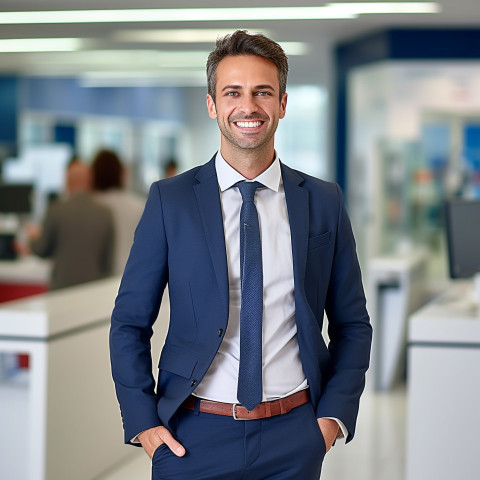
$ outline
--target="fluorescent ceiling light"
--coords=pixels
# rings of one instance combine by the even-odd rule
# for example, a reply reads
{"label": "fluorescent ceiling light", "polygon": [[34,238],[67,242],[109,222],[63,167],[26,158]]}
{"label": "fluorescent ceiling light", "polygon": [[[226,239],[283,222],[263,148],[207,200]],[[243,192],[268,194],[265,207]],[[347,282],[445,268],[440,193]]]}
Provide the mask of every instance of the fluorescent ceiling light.
{"label": "fluorescent ceiling light", "polygon": [[435,2],[377,2],[330,3],[324,6],[314,7],[258,7],[236,8],[200,8],[178,9],[137,9],[45,11],[0,12],[0,24],[41,24],[64,23],[117,23],[146,22],[224,21],[293,20],[346,19],[353,18],[361,14],[386,13],[436,13],[440,11],[440,6]]}
{"label": "fluorescent ceiling light", "polygon": [[56,23],[116,23],[149,22],[224,21],[309,19],[352,18],[350,15],[338,17],[339,13],[334,13],[333,18],[328,6],[323,7],[260,7],[238,8],[201,8],[179,9],[148,9],[92,10],[46,11],[0,12],[0,24],[33,24]]}
{"label": "fluorescent ceiling light", "polygon": [[174,67],[179,68],[204,67],[208,56],[210,52],[204,51],[170,51],[148,50],[95,50],[91,51],[81,51],[74,54],[70,54],[71,62],[76,63],[83,61],[90,64],[105,65],[125,65],[129,64],[133,66],[138,65],[145,65],[149,66],[156,65],[160,65],[165,68]]}
{"label": "fluorescent ceiling light", "polygon": [[[237,29],[233,28],[231,29],[180,29],[170,30],[158,29],[128,30],[117,30],[112,35],[113,40],[132,42],[157,43],[214,43],[217,38],[231,33]],[[251,32],[260,31],[260,29],[253,29],[243,28]],[[269,33],[265,30],[261,29],[262,34],[269,36]]]}
{"label": "fluorescent ceiling light", "polygon": [[36,38],[34,39],[0,39],[0,53],[36,52],[65,52],[79,50],[81,47],[81,39],[75,38]]}
{"label": "fluorescent ceiling light", "polygon": [[438,13],[440,10],[440,6],[435,2],[357,2],[353,3],[349,2],[340,2],[338,3],[330,3],[326,6],[333,11],[343,14],[359,15],[364,14],[429,14]]}
{"label": "fluorescent ceiling light", "polygon": [[[94,57],[100,54],[102,58],[106,56],[114,59],[123,56],[131,57],[144,56],[150,58],[154,56],[156,61],[178,64],[200,63],[204,64],[210,52],[203,51],[189,51],[181,50],[177,51],[143,50],[133,49],[129,50],[111,49],[96,49],[92,50],[89,46],[93,40],[86,38],[37,38],[35,39],[0,39],[0,53],[29,53],[52,52],[71,52],[76,51],[78,56],[81,54]],[[280,42],[286,54],[291,56],[304,55],[308,54],[308,44],[303,42]]]}
{"label": "fluorescent ceiling light", "polygon": [[80,75],[80,84],[84,87],[93,87],[97,88],[102,87],[149,86],[204,86],[207,84],[204,69],[187,71],[183,70],[170,70],[159,69],[159,70],[134,71],[136,72],[129,71],[99,72],[92,71],[86,72]]}
{"label": "fluorescent ceiling light", "polygon": [[205,80],[205,69],[199,69],[186,70],[178,69],[166,69],[159,67],[161,68],[141,71],[121,70],[123,71],[87,71],[80,76],[83,78],[107,79],[118,78],[144,78],[164,76],[169,77],[174,77],[178,76],[187,77],[200,77]]}
{"label": "fluorescent ceiling light", "polygon": [[[233,29],[224,29],[218,30],[212,29],[208,30],[196,29],[162,30],[145,29],[147,30],[120,30],[113,33],[112,37],[115,41],[149,43],[214,43],[218,37],[232,33]],[[286,42],[278,41],[287,54],[291,56],[304,55],[308,54],[308,44],[305,42]],[[268,36],[267,31],[263,30],[261,33]],[[251,32],[254,30],[247,30]]]}
{"label": "fluorescent ceiling light", "polygon": [[30,52],[3,54],[12,57],[8,59],[10,63],[27,65],[40,63],[46,66],[59,66],[63,67],[74,66],[90,66],[95,65],[102,69],[115,68],[119,66],[126,68],[146,68],[150,69],[153,66],[160,65],[165,68],[191,68],[193,67],[204,68],[209,52],[203,51],[180,51],[138,50],[82,50],[71,52]]}

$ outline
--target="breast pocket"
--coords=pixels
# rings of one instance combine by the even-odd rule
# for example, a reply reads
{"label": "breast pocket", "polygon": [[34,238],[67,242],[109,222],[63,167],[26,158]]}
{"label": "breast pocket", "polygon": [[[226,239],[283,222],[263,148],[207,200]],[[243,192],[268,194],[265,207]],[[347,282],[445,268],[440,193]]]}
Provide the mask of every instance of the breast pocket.
{"label": "breast pocket", "polygon": [[308,250],[310,251],[324,247],[330,244],[332,233],[333,232],[329,231],[321,235],[309,238],[308,245]]}

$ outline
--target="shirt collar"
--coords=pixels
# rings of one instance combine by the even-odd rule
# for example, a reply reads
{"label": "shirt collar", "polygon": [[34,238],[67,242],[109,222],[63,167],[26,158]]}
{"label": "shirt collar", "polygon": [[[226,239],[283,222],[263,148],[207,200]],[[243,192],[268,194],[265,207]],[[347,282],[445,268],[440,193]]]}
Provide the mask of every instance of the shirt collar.
{"label": "shirt collar", "polygon": [[[235,185],[238,181],[248,180],[225,161],[219,150],[217,153],[215,161],[215,166],[220,190],[223,192]],[[273,163],[263,172],[251,181],[257,181],[261,183],[266,187],[278,193],[281,182],[281,170],[279,157],[275,151],[275,157]]]}

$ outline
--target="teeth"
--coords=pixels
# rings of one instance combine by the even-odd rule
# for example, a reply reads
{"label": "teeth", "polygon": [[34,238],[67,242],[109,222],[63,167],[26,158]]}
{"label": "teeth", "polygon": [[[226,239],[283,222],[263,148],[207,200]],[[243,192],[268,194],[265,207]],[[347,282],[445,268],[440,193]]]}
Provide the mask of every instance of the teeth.
{"label": "teeth", "polygon": [[262,121],[250,122],[243,121],[245,122],[236,122],[237,125],[242,128],[253,128],[258,127],[262,125]]}

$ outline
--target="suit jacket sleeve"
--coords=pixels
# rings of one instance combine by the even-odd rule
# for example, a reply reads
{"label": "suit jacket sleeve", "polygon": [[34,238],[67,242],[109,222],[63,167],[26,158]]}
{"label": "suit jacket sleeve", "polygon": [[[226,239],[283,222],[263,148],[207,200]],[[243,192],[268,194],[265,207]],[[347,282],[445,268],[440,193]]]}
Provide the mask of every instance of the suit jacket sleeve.
{"label": "suit jacket sleeve", "polygon": [[370,350],[372,331],[367,310],[354,238],[350,222],[344,207],[343,196],[337,185],[338,196],[340,204],[332,265],[325,306],[325,311],[328,317],[329,351],[331,358],[322,396],[317,407],[317,417],[333,417],[342,420],[349,432],[347,442],[353,438],[360,397],[365,385],[365,373],[369,365]]}
{"label": "suit jacket sleeve", "polygon": [[30,242],[30,247],[35,254],[43,258],[51,257],[54,253],[58,243],[56,242],[58,231],[58,211],[55,204],[48,209],[44,222],[42,224],[40,237]]}
{"label": "suit jacket sleeve", "polygon": [[116,249],[117,245],[116,244],[117,240],[115,234],[114,223],[112,213],[108,210],[108,216],[106,222],[106,227],[107,231],[104,238],[103,247],[101,253],[101,271],[103,276],[108,276],[113,274],[113,269],[114,253]]}
{"label": "suit jacket sleeve", "polygon": [[125,434],[125,442],[129,443],[138,433],[161,424],[157,411],[157,399],[155,393],[155,383],[152,373],[152,363],[150,342],[153,332],[152,327],[158,315],[161,299],[168,279],[168,247],[164,229],[161,196],[158,184],[153,184],[150,190],[145,209],[135,233],[134,241],[122,280],[112,315],[110,335],[110,349],[112,372],[122,416]]}

